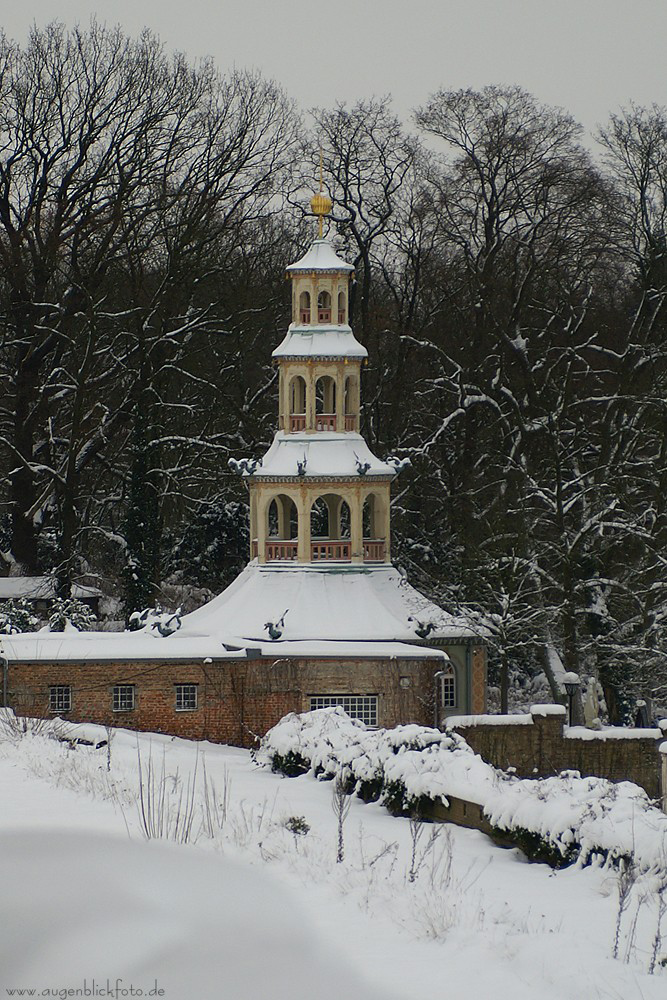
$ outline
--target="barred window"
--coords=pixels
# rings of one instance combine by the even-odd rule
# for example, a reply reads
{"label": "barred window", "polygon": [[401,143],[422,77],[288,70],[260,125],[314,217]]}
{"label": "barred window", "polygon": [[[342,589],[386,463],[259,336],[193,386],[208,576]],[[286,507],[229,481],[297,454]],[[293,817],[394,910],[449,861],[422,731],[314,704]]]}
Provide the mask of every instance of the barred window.
{"label": "barred window", "polygon": [[368,726],[377,727],[378,710],[377,712],[378,699],[376,695],[312,695],[310,699],[310,711],[333,706],[341,706],[350,717],[359,720]]}
{"label": "barred window", "polygon": [[116,685],[113,689],[113,711],[116,712],[133,710],[135,706],[135,685],[124,684],[126,685]]}
{"label": "barred window", "polygon": [[49,688],[49,707],[51,712],[67,712],[71,710],[72,704],[71,686],[67,685],[54,685]]}
{"label": "barred window", "polygon": [[175,684],[176,698],[176,711],[189,711],[197,709],[197,684]]}
{"label": "barred window", "polygon": [[441,688],[440,692],[441,698],[441,709],[452,708],[456,707],[456,678],[453,666],[451,664],[443,671],[443,675],[440,679]]}

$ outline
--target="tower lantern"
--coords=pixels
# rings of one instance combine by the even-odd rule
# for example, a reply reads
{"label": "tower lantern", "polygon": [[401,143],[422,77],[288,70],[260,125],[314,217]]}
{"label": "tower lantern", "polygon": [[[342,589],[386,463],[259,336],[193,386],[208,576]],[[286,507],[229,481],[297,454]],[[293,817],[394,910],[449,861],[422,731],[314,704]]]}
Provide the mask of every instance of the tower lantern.
{"label": "tower lantern", "polygon": [[279,368],[278,429],[272,445],[260,463],[244,471],[250,492],[251,554],[260,564],[284,562],[374,564],[390,562],[390,484],[397,472],[396,464],[380,461],[370,450],[360,432],[360,393],[361,367],[368,353],[355,337],[349,322],[349,293],[354,267],[339,257],[330,241],[322,237],[322,220],[331,210],[331,201],[323,191],[320,180],[320,190],[311,200],[311,209],[318,218],[318,235],[304,255],[286,269],[292,288],[292,320],[283,341],[272,354]]}

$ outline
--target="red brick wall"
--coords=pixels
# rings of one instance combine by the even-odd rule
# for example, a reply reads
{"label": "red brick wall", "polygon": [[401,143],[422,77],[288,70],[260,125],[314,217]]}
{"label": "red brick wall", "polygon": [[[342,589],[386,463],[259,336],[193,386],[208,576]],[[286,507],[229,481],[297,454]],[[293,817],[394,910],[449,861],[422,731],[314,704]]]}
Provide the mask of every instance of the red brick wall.
{"label": "red brick wall", "polygon": [[[245,660],[217,660],[209,663],[177,662],[105,662],[11,663],[9,669],[9,704],[18,714],[49,717],[49,687],[68,684],[72,690],[72,710],[64,716],[73,721],[86,721],[132,729],[173,734],[187,738],[250,746],[289,711],[308,711],[310,694],[373,694],[378,696],[378,725],[389,727],[406,723],[433,724],[433,672],[439,668],[438,661],[405,659],[379,660],[299,660],[286,658]],[[198,708],[193,711],[175,711],[175,684],[192,683],[198,686]],[[135,709],[118,713],[112,710],[113,687],[119,684],[135,685]]]}

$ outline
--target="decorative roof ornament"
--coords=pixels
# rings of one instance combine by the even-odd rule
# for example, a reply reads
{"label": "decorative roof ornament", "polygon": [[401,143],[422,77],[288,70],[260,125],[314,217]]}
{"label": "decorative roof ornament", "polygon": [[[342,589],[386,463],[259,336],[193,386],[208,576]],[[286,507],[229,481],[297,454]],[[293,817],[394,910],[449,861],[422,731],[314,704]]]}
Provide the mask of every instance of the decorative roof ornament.
{"label": "decorative roof ornament", "polygon": [[318,238],[323,239],[323,218],[331,212],[332,208],[332,200],[323,192],[323,153],[321,145],[320,147],[319,192],[315,194],[311,200],[310,204],[312,212],[318,217]]}

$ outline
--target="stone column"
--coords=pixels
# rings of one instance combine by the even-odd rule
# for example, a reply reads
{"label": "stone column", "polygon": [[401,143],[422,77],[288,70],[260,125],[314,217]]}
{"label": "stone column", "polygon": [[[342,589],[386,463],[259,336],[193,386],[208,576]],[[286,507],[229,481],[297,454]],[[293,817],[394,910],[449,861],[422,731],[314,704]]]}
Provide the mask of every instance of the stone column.
{"label": "stone column", "polygon": [[305,377],[306,387],[306,431],[310,433],[314,432],[315,428],[316,408],[316,404],[315,381],[312,362],[309,360],[307,373]]}
{"label": "stone column", "polygon": [[310,505],[310,492],[305,484],[302,484],[297,504],[298,520],[298,545],[297,556],[299,562],[311,562]]}
{"label": "stone column", "polygon": [[350,508],[351,560],[354,563],[361,563],[364,561],[363,540],[363,500],[360,490],[355,490],[354,494],[350,496],[349,503]]}
{"label": "stone column", "polygon": [[341,432],[345,430],[345,372],[342,366],[338,366],[335,377],[336,393],[336,428],[337,432]]}
{"label": "stone column", "polygon": [[[391,561],[391,528],[390,521],[391,517],[390,512],[390,488],[385,486],[382,504],[382,529],[385,542],[385,562],[388,563]],[[376,521],[377,519],[377,511],[376,513]]]}
{"label": "stone column", "polygon": [[269,494],[260,494],[257,499],[257,527],[258,553],[258,559],[261,564],[266,562],[267,519],[267,511],[272,498]]}

